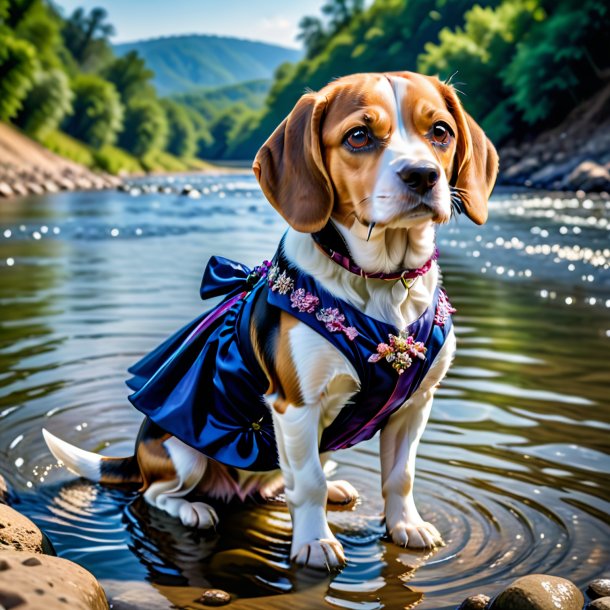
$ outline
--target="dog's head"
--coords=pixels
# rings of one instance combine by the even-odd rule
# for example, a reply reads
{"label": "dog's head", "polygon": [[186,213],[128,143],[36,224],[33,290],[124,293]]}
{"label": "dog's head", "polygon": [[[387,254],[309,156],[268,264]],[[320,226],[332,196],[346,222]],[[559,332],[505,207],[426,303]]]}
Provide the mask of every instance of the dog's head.
{"label": "dog's head", "polygon": [[487,201],[496,179],[498,163],[497,153],[481,129],[463,109],[454,89],[435,78],[408,72],[377,74],[357,74],[334,81],[318,92],[303,95],[287,118],[281,123],[258,152],[252,167],[266,197],[292,227],[301,232],[319,231],[331,217],[349,228],[356,220],[366,226],[373,223],[398,228],[426,219],[436,222],[446,222],[451,217],[451,192],[459,195],[466,215],[478,225],[487,220]]}

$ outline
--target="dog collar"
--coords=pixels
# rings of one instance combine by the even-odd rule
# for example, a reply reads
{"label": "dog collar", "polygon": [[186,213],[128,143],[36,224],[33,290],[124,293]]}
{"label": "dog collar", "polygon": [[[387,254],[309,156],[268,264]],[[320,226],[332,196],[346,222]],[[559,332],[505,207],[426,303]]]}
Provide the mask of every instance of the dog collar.
{"label": "dog collar", "polygon": [[345,241],[332,222],[329,221],[323,229],[315,233],[312,233],[312,237],[318,247],[326,256],[345,269],[354,274],[362,277],[390,281],[401,280],[406,287],[409,287],[405,281],[415,279],[426,274],[430,269],[434,261],[438,259],[439,251],[435,248],[431,258],[420,267],[415,269],[406,269],[399,271],[390,273],[380,272],[369,272],[365,271],[354,262]]}

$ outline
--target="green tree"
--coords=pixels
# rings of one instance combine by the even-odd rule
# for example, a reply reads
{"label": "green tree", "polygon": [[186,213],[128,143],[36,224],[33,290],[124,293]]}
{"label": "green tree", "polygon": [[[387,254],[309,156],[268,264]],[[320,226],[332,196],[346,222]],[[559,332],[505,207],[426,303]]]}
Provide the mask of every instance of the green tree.
{"label": "green tree", "polygon": [[107,63],[113,56],[107,39],[114,34],[114,27],[106,22],[108,15],[106,10],[98,7],[91,10],[88,15],[82,8],[76,9],[69,18],[65,20],[62,34],[65,45],[81,68],[88,70],[95,70]]}
{"label": "green tree", "polygon": [[114,85],[94,75],[82,74],[73,81],[72,86],[75,96],[73,107],[73,114],[67,117],[63,124],[64,130],[70,135],[96,148],[113,143],[122,126],[123,114],[123,107]]}
{"label": "green tree", "polygon": [[11,30],[15,30],[19,25],[36,7],[40,5],[40,0],[5,0],[0,3],[0,18]]}
{"label": "green tree", "polygon": [[54,69],[47,72],[38,71],[32,88],[25,99],[21,110],[17,118],[17,124],[29,133],[37,137],[42,137],[50,131],[57,128],[65,116],[72,111],[72,101],[73,95],[66,75],[61,69]]}
{"label": "green tree", "polygon": [[167,141],[165,150],[178,157],[190,158],[195,154],[196,146],[196,132],[186,110],[183,106],[172,100],[164,99],[161,103],[167,117],[169,129],[169,135]]}
{"label": "green tree", "polygon": [[6,33],[0,31],[0,120],[8,120],[14,117],[19,110],[23,99],[31,87],[38,65],[35,50],[28,42],[17,39]]}
{"label": "green tree", "polygon": [[155,150],[162,150],[165,145],[168,133],[168,122],[164,110],[156,100],[137,100],[133,99],[126,105],[123,129],[119,136],[118,145],[138,157],[142,157]]}
{"label": "green tree", "polygon": [[134,96],[151,98],[155,96],[154,88],[150,81],[154,78],[154,73],[147,67],[144,59],[138,55],[137,51],[131,51],[125,55],[116,59],[101,72],[104,78],[114,84],[119,93],[124,104],[127,104]]}
{"label": "green tree", "polygon": [[[505,85],[504,72],[514,56],[517,42],[525,36],[535,22],[544,18],[544,13],[537,0],[505,0],[497,8],[475,6],[464,14],[464,27],[454,29],[444,28],[439,35],[439,43],[425,43],[425,52],[418,57],[418,70],[446,79],[454,75],[457,86],[467,94],[464,101],[469,111],[482,125],[493,139],[499,140],[511,133],[511,123],[515,120],[513,106],[508,102],[512,91]],[[498,121],[498,116],[504,116],[506,120]]]}
{"label": "green tree", "polygon": [[312,58],[322,50],[329,38],[328,34],[325,30],[321,18],[310,16],[305,16],[300,21],[298,25],[299,31],[296,38],[304,43],[306,51],[306,58]]}
{"label": "green tree", "polygon": [[514,58],[506,70],[505,78],[513,93],[511,99],[528,124],[555,124],[571,109],[610,79],[610,54],[608,50],[608,32],[610,28],[610,8],[606,1],[582,0],[577,3],[570,0],[559,0],[555,2],[543,2],[549,18],[534,26],[527,37],[519,44]]}

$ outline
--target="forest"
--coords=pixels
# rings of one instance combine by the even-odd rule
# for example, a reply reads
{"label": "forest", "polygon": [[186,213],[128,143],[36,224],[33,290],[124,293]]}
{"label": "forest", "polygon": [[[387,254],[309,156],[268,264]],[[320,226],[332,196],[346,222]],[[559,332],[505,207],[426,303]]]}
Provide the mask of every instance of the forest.
{"label": "forest", "polygon": [[497,145],[510,142],[520,143],[559,123],[569,112],[608,83],[610,71],[607,34],[610,29],[610,12],[607,2],[600,0],[375,0],[368,8],[362,0],[327,0],[319,16],[303,16],[298,36],[305,49],[301,61],[283,63],[276,69],[272,81],[254,80],[220,90],[199,88],[161,98],[153,83],[154,73],[136,49],[118,57],[110,42],[114,29],[104,8],[78,9],[66,16],[49,0],[0,0],[0,119],[14,125],[55,152],[86,165],[110,172],[196,169],[204,166],[203,160],[249,160],[305,90],[317,88],[348,72],[414,70],[449,80],[459,91],[465,106]]}

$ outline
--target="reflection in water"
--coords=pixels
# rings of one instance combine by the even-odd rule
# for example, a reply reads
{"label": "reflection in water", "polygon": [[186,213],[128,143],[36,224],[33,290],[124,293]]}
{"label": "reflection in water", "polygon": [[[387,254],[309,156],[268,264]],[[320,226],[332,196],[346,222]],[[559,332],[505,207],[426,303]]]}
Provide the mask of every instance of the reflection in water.
{"label": "reflection in water", "polygon": [[377,439],[336,455],[337,477],[351,480],[363,497],[354,510],[330,512],[330,523],[345,547],[349,563],[343,572],[330,577],[291,567],[289,560],[290,520],[282,502],[224,506],[217,532],[194,532],[146,505],[135,492],[97,487],[56,468],[39,435],[42,426],[84,448],[116,455],[130,453],[141,416],[126,403],[125,368],[203,308],[197,294],[201,273],[210,254],[222,254],[252,265],[271,255],[284,228],[249,176],[207,176],[195,179],[204,192],[200,200],[155,193],[134,197],[127,193],[68,193],[3,202],[0,214],[0,471],[12,485],[12,501],[46,530],[59,554],[84,565],[100,578],[111,598],[139,583],[152,583],[160,596],[179,606],[203,607],[193,602],[208,585],[230,591],[236,608],[429,608],[453,608],[471,593],[493,593],[515,577],[536,571],[569,577],[581,585],[609,570],[609,494],[607,348],[610,331],[607,201],[501,194],[493,201],[489,224],[479,229],[461,218],[440,230],[438,239],[445,282],[457,312],[458,353],[453,367],[439,391],[420,451],[416,492],[423,515],[438,526],[448,545],[430,554],[403,551],[383,539]]}

